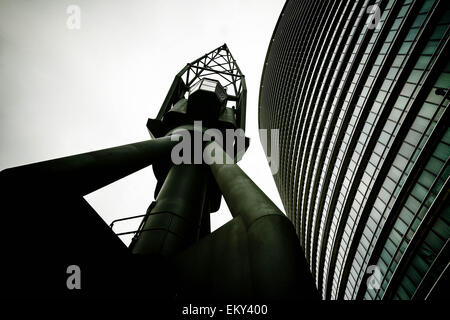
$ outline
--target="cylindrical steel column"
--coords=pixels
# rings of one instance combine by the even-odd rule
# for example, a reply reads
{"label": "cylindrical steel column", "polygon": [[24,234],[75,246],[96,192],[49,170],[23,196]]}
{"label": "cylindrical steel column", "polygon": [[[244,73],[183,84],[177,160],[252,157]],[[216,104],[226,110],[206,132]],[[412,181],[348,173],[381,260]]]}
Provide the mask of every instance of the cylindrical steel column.
{"label": "cylindrical steel column", "polygon": [[[287,298],[316,299],[320,298],[292,223],[278,208],[240,168],[237,164],[230,164],[212,163],[210,167],[213,175],[224,197],[233,217],[242,219],[247,230],[247,235],[249,251],[249,259],[252,276],[252,285],[257,295],[264,298],[273,299]],[[226,160],[228,156],[219,145],[214,144],[215,151],[221,155],[215,158]]]}
{"label": "cylindrical steel column", "polygon": [[[214,177],[221,191],[233,217],[241,216],[247,224],[256,219],[265,215],[272,214],[285,216],[282,212],[259,188],[242,170],[238,165],[233,163],[233,161],[220,145],[214,142],[209,144],[208,148],[214,148],[215,158],[207,159],[211,163],[210,167]],[[210,153],[205,155],[207,157]]]}
{"label": "cylindrical steel column", "polygon": [[147,166],[162,157],[169,154],[174,146],[179,142],[172,141],[170,137],[164,137],[156,139],[75,155],[36,163],[12,168],[4,170],[0,173],[0,179],[6,183],[25,183],[29,186],[35,184],[38,189],[51,188],[55,190],[65,189],[79,195],[85,195],[109,184]]}
{"label": "cylindrical steel column", "polygon": [[133,253],[140,254],[158,254],[164,256],[170,256],[182,250],[191,244],[197,241],[199,234],[205,200],[207,186],[208,168],[204,165],[183,164],[179,165],[174,165],[170,170],[157,197],[155,206],[151,211],[132,249]]}

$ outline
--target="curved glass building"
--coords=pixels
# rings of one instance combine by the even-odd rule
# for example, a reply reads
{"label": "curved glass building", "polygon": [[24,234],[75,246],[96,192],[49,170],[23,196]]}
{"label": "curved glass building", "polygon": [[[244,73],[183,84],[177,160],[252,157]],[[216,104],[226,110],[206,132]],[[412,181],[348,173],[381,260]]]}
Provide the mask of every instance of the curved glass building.
{"label": "curved glass building", "polygon": [[286,212],[294,224],[316,284],[324,299],[425,299],[438,298],[449,292],[450,260],[449,157],[450,153],[449,106],[450,69],[449,32],[450,16],[449,1],[373,0],[337,1],[295,0],[286,2],[271,39],[262,76],[259,100],[259,125],[261,129],[279,130],[279,171],[274,175]]}

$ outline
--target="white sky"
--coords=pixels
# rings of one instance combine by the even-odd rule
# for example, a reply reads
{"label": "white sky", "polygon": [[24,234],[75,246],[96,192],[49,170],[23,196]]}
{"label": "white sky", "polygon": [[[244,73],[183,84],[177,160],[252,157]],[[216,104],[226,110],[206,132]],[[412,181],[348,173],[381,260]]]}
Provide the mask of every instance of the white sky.
{"label": "white sky", "polygon": [[[246,133],[251,139],[251,146],[239,165],[269,197],[282,209],[282,205],[258,137],[257,114],[258,93],[262,69],[270,38],[285,0],[240,0],[214,1],[192,0],[188,1],[160,0],[84,0],[59,1],[43,0],[0,0],[0,169],[146,140],[149,136],[145,125],[148,117],[155,118],[176,73],[187,63],[226,42],[246,78],[248,91]],[[144,213],[152,200],[156,183],[151,166],[86,196],[87,200],[108,224],[114,219]],[[71,31],[66,27],[67,7],[73,3],[81,8],[81,29]],[[221,209],[211,216],[213,230],[232,218],[223,200]],[[133,230],[139,221],[134,223],[117,225],[114,231]]]}

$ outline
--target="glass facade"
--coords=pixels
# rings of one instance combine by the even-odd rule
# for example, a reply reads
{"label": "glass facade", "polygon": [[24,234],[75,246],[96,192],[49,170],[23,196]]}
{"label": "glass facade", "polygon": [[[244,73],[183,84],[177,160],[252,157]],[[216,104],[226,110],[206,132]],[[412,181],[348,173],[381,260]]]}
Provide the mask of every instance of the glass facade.
{"label": "glass facade", "polygon": [[450,83],[449,42],[450,9],[447,1],[430,0],[420,1],[403,0],[327,1],[287,1],[274,31],[265,61],[259,97],[259,128],[279,130],[280,169],[274,177],[286,211],[295,227],[318,288],[324,299],[424,299],[436,288],[447,272],[450,226],[448,199],[450,170],[449,94]]}

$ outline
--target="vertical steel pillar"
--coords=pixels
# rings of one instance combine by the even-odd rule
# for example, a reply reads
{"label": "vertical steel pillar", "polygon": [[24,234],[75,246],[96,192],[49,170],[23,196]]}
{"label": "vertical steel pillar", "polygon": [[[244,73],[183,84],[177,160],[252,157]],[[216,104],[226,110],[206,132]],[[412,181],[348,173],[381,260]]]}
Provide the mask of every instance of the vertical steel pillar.
{"label": "vertical steel pillar", "polygon": [[182,250],[198,240],[206,195],[208,173],[208,169],[205,165],[185,164],[172,166],[157,197],[155,206],[151,211],[132,249],[133,253],[140,254],[158,254],[164,256],[170,256]]}

